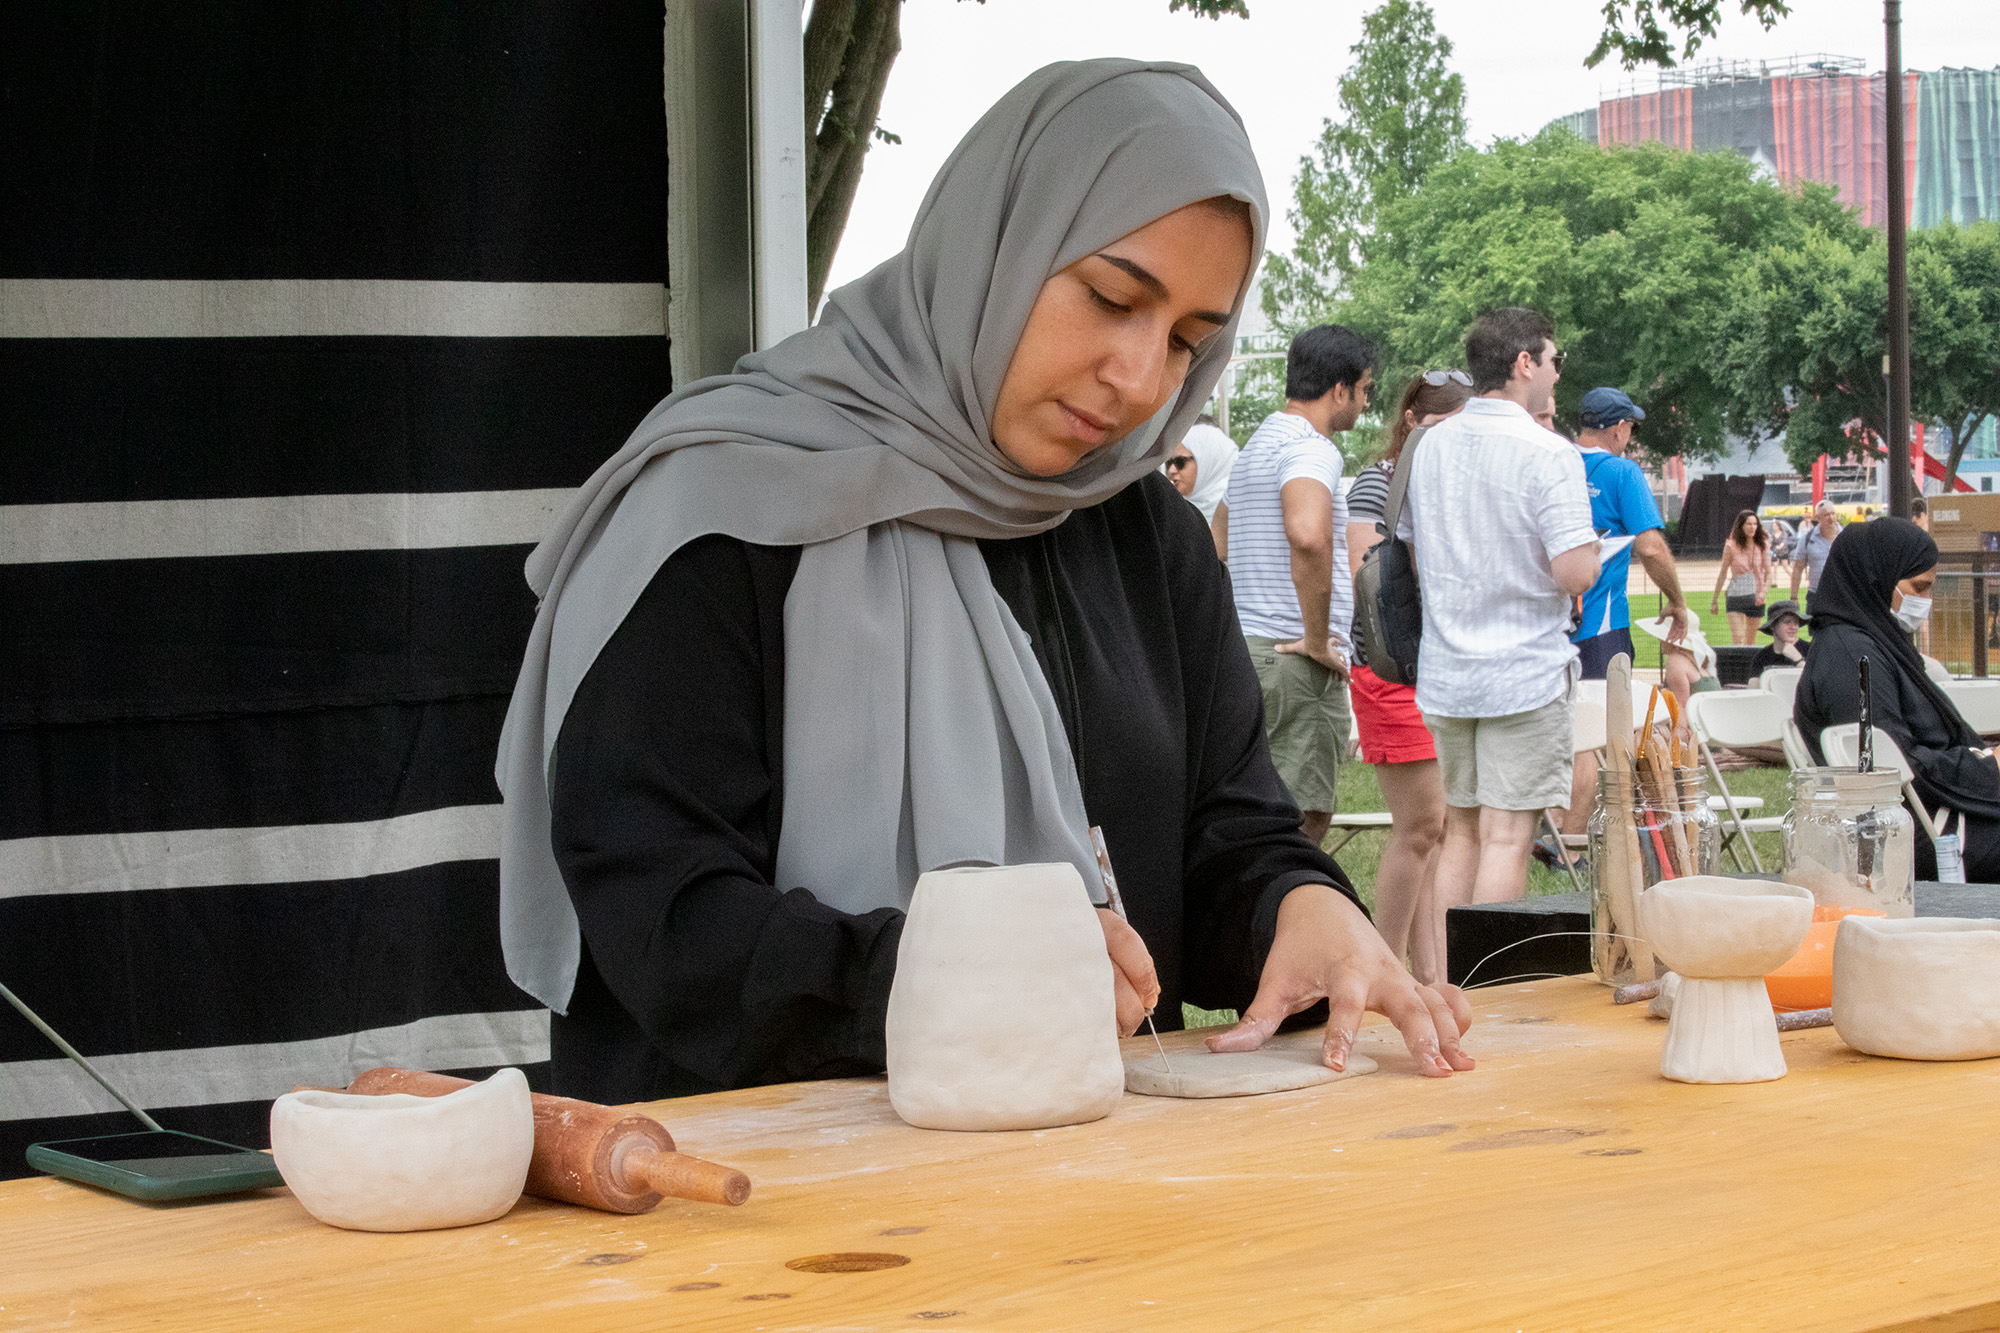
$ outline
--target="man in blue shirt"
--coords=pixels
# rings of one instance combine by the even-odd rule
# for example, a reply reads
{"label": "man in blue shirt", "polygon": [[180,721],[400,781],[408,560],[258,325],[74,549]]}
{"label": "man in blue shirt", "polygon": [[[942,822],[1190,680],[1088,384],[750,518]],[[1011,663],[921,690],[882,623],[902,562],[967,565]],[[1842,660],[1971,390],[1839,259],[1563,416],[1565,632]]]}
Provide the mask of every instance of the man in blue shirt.
{"label": "man in blue shirt", "polygon": [[1619,652],[1633,655],[1627,588],[1629,563],[1634,552],[1663,597],[1660,619],[1674,618],[1667,642],[1682,640],[1690,623],[1674,560],[1663,533],[1663,520],[1640,467],[1625,456],[1637,425],[1646,415],[1621,389],[1602,387],[1587,391],[1580,402],[1581,450],[1594,527],[1604,536],[1631,538],[1630,546],[1604,556],[1602,574],[1583,599],[1581,623],[1571,637],[1579,649],[1583,679],[1604,679],[1610,659]]}
{"label": "man in blue shirt", "polygon": [[[1674,618],[1667,642],[1683,641],[1691,623],[1671,551],[1664,537],[1663,521],[1641,468],[1626,456],[1636,426],[1646,415],[1629,396],[1616,388],[1600,387],[1588,391],[1581,400],[1579,442],[1594,527],[1603,537],[1631,537],[1630,544],[1601,556],[1601,576],[1583,598],[1580,624],[1571,636],[1579,651],[1582,679],[1605,680],[1611,658],[1621,652],[1633,657],[1627,589],[1630,558],[1635,552],[1662,596],[1661,621]],[[1564,835],[1583,834],[1595,797],[1597,764],[1589,752],[1575,756],[1571,802],[1560,824]],[[1535,857],[1553,868],[1562,865],[1562,854],[1546,837],[1534,846]]]}

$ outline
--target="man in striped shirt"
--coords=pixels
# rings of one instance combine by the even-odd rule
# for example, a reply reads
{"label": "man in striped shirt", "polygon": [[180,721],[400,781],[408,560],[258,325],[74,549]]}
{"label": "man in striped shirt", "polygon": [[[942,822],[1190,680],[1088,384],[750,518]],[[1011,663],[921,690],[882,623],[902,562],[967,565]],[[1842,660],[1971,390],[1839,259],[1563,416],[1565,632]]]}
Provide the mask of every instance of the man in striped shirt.
{"label": "man in striped shirt", "polygon": [[1347,518],[1341,484],[1343,458],[1328,436],[1351,429],[1368,403],[1375,352],[1371,342],[1336,324],[1310,328],[1293,340],[1287,356],[1286,403],[1254,431],[1231,472],[1228,491],[1212,522],[1218,549],[1229,566],[1238,616],[1263,690],[1266,728],[1274,763],[1302,812],[1302,830],[1316,843],[1323,839],[1336,806],[1335,778],[1350,735],[1347,640],[1353,609],[1345,542]]}

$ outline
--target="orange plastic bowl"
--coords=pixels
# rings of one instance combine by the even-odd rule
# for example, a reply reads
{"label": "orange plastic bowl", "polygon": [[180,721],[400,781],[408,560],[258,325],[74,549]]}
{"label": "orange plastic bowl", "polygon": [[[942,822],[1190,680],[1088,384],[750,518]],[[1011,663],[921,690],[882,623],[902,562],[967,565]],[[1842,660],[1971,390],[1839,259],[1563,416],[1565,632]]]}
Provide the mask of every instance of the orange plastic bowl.
{"label": "orange plastic bowl", "polygon": [[1813,920],[1802,945],[1793,957],[1766,977],[1766,986],[1773,1006],[1780,1011],[1824,1008],[1830,1006],[1832,997],[1832,961],[1840,919],[1849,915],[1881,917],[1886,914],[1877,909],[1822,906],[1815,906]]}

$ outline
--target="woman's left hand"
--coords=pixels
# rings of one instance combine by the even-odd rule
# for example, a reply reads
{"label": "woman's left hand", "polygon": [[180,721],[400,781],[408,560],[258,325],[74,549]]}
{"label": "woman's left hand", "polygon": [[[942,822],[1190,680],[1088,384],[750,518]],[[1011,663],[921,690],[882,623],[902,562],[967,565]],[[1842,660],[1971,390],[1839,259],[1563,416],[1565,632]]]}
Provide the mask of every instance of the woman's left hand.
{"label": "woman's left hand", "polygon": [[1324,998],[1329,1001],[1329,1016],[1322,1058],[1331,1069],[1343,1070],[1366,1011],[1382,1013],[1396,1025],[1422,1073],[1436,1078],[1475,1068],[1473,1059],[1460,1049],[1460,1038],[1473,1022],[1470,1007],[1457,986],[1420,986],[1388,948],[1371,922],[1348,897],[1327,885],[1308,884],[1291,891],[1280,906],[1275,939],[1254,1000],[1234,1029],[1207,1039],[1210,1051],[1251,1051],[1265,1044],[1284,1019]]}

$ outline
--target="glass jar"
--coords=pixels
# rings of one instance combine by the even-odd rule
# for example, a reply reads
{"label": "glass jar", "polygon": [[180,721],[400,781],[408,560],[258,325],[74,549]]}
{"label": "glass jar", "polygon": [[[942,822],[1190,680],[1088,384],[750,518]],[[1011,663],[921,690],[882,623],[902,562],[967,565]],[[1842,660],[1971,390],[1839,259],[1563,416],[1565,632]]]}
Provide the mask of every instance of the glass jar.
{"label": "glass jar", "polygon": [[1793,770],[1791,803],[1782,825],[1786,862],[1783,881],[1810,890],[1820,906],[1876,909],[1891,917],[1914,917],[1914,823],[1901,801],[1901,772],[1891,769],[1863,773],[1857,768],[1812,767]]}
{"label": "glass jar", "polygon": [[[1715,873],[1721,841],[1717,815],[1708,807],[1704,773],[1698,768],[1680,769],[1670,777],[1657,780],[1649,775],[1642,785],[1643,795],[1633,792],[1629,779],[1621,785],[1608,767],[1600,770],[1597,803],[1588,827],[1591,876],[1592,963],[1597,978],[1606,985],[1624,985],[1635,981],[1634,942],[1620,937],[1638,935],[1637,920],[1623,920],[1618,905],[1626,896],[1636,904],[1638,894],[1662,880]],[[1629,884],[1619,893],[1613,879],[1629,873]],[[1667,969],[1655,959],[1655,977]]]}

